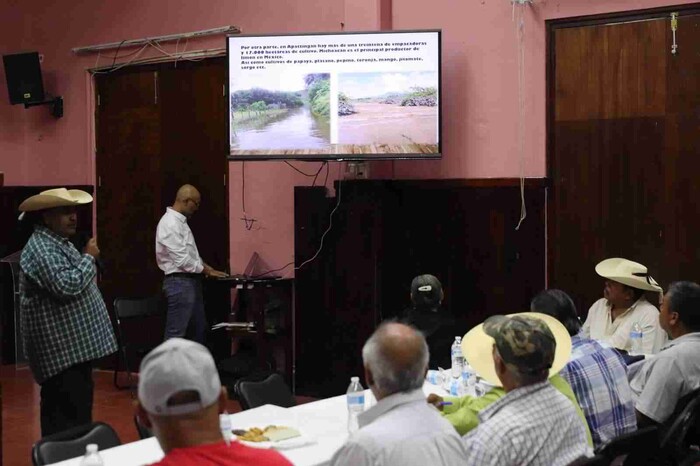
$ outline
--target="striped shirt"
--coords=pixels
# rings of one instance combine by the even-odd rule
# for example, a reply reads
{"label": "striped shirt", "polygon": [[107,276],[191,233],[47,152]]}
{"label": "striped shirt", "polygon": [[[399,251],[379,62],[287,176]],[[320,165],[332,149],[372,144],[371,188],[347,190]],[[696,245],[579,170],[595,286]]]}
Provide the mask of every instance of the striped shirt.
{"label": "striped shirt", "polygon": [[92,256],[79,253],[69,241],[42,226],[37,226],[22,252],[20,262],[20,324],[24,342],[24,350],[36,381],[40,384],[49,378],[76,364],[96,359],[114,353],[117,348],[112,326],[104,302],[95,282],[96,270]]}
{"label": "striped shirt", "polygon": [[548,382],[544,381],[512,390],[479,414],[480,423],[478,427],[463,438],[467,454],[462,464],[469,465],[492,466],[528,465],[533,466],[564,466],[584,456],[589,456],[593,453],[586,440],[586,433],[584,423],[578,416],[571,402]]}
{"label": "striped shirt", "polygon": [[633,397],[627,375],[627,368],[623,359],[614,349],[605,347],[593,340],[577,336],[572,336],[572,357],[560,374],[567,380],[575,394],[584,413],[592,435],[595,449],[599,448],[622,434],[632,432],[637,429]]}

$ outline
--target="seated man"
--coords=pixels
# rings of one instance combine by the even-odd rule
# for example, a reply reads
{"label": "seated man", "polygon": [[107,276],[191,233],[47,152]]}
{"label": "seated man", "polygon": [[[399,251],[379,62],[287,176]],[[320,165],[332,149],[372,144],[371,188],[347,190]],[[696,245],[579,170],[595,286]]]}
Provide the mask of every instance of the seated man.
{"label": "seated man", "polygon": [[331,465],[364,466],[403,465],[464,465],[465,454],[460,438],[452,426],[440,416],[434,408],[425,403],[421,387],[426,373],[429,356],[427,344],[421,333],[406,325],[398,323],[383,323],[366,342],[362,352],[365,371],[365,379],[377,401],[376,405],[357,417],[360,429],[349,437],[347,442],[332,458]]}
{"label": "seated man", "polygon": [[638,369],[630,382],[631,388],[637,398],[636,406],[638,426],[665,422],[674,411],[679,400],[686,395],[700,387],[700,306],[700,285],[692,282],[677,282],[671,284],[661,303],[660,324],[672,340],[655,356],[636,364]]}
{"label": "seated man", "polygon": [[226,390],[222,387],[213,358],[206,348],[198,343],[178,338],[172,338],[161,344],[147,355],[141,363],[138,390],[137,414],[142,423],[152,430],[166,456],[154,465],[163,466],[185,466],[190,465],[207,466],[244,465],[291,466],[290,462],[275,451],[253,448],[236,441],[229,443],[223,439],[218,416],[225,410],[227,397]]}
{"label": "seated man", "polygon": [[[516,465],[566,465],[584,456],[590,456],[591,450],[586,441],[585,424],[578,416],[570,401],[552,386],[547,379],[550,369],[554,363],[557,344],[566,345],[568,338],[566,331],[558,322],[545,321],[548,316],[535,317],[531,315],[493,316],[467,334],[464,345],[466,356],[476,371],[487,379],[495,372],[507,394],[481,412],[479,427],[463,438],[467,454],[464,464],[501,466]],[[487,346],[491,346],[491,364],[487,359]]]}
{"label": "seated man", "polygon": [[[490,405],[506,395],[505,390],[500,386],[500,382],[492,369],[490,374],[479,375],[486,379],[489,383],[496,386],[480,397],[468,396],[444,398],[434,394],[430,394],[427,399],[428,403],[432,404],[442,412],[444,416],[455,428],[460,435],[465,435],[478,426],[479,422],[479,413]],[[550,370],[550,376],[549,381],[551,385],[569,399],[579,417],[585,423],[586,437],[589,446],[593,446],[593,442],[584,413],[569,383],[557,373],[564,367],[569,355],[569,343],[558,347],[561,356],[556,358],[557,362]],[[478,329],[482,326],[477,326],[466,335],[473,335],[473,332],[482,332]],[[468,357],[465,350],[465,357]],[[469,336],[465,336],[466,341]]]}
{"label": "seated man", "polygon": [[598,263],[595,269],[598,274],[606,279],[604,289],[604,297],[595,302],[589,310],[587,318],[581,330],[582,336],[602,341],[615,348],[629,352],[631,348],[630,333],[634,324],[638,322],[643,333],[642,344],[642,354],[656,354],[666,341],[666,335],[660,327],[657,308],[646,300],[643,292],[650,291],[661,293],[662,289],[648,273],[647,268],[641,264],[621,258],[610,258]]}
{"label": "seated man", "polygon": [[410,297],[411,301],[411,307],[404,311],[403,322],[412,326],[421,331],[426,339],[430,353],[429,368],[435,368],[441,367],[448,370],[451,366],[451,347],[457,333],[455,329],[455,319],[447,310],[442,308],[441,305],[444,295],[440,281],[433,275],[426,274],[417,276],[412,280]]}
{"label": "seated man", "polygon": [[619,436],[636,430],[637,426],[632,394],[627,376],[627,368],[623,359],[616,350],[602,346],[597,342],[579,335],[581,327],[573,300],[562,290],[551,289],[540,292],[531,302],[531,310],[554,317],[562,323],[571,337],[572,345],[572,354],[567,364],[560,373],[570,385],[583,410],[593,438],[594,446],[597,449]]}

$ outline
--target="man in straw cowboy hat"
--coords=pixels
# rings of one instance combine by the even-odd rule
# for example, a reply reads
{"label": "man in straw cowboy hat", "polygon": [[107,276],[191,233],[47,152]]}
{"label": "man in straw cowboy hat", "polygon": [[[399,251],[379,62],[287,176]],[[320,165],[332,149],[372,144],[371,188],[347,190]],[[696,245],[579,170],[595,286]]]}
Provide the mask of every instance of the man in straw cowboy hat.
{"label": "man in straw cowboy hat", "polygon": [[587,318],[582,328],[582,336],[605,342],[613,347],[630,352],[631,348],[630,333],[635,323],[639,324],[643,333],[641,352],[645,354],[656,354],[666,341],[666,335],[659,325],[659,313],[656,307],[647,301],[644,295],[644,291],[652,291],[660,294],[663,290],[650,275],[644,265],[622,258],[609,258],[597,264],[595,269],[598,274],[605,278],[604,297],[595,302],[589,310]]}
{"label": "man in straw cowboy hat", "polygon": [[504,466],[521,464],[549,466],[566,465],[582,457],[591,455],[592,451],[586,439],[586,427],[569,400],[551,385],[547,379],[553,370],[558,371],[568,360],[571,349],[570,337],[562,324],[552,317],[537,313],[526,313],[506,316],[493,316],[468,332],[463,341],[463,350],[467,359],[478,374],[489,382],[502,385],[507,394],[479,413],[480,425],[464,438],[467,455],[465,464]]}
{"label": "man in straw cowboy hat", "polygon": [[96,270],[95,261],[100,252],[95,238],[91,238],[81,253],[68,239],[75,234],[77,225],[77,206],[92,203],[92,198],[87,192],[60,188],[42,192],[25,200],[18,209],[35,221],[34,231],[21,254],[20,298],[21,302],[20,318],[25,350],[35,380],[41,387],[41,429],[44,436],[92,421],[93,384],[92,375],[92,361],[115,352],[117,348],[112,326],[104,302],[95,282]]}

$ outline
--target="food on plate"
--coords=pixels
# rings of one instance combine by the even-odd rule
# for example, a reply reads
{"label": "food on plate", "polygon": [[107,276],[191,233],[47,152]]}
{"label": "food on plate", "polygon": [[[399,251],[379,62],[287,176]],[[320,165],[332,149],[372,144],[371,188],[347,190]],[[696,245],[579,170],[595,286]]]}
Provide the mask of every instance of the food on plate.
{"label": "food on plate", "polygon": [[275,442],[300,436],[299,431],[291,427],[270,425],[263,429],[255,427],[245,430],[234,429],[233,432],[238,438],[240,440],[251,442],[260,442],[271,441]]}

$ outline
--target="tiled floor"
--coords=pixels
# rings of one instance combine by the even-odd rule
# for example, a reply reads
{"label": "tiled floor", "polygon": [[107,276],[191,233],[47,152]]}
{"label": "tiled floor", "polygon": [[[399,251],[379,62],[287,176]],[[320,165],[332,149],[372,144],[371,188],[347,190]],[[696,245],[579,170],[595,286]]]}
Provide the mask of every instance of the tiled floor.
{"label": "tiled floor", "polygon": [[[39,410],[39,387],[35,383],[28,368],[17,369],[13,366],[0,366],[0,381],[2,385],[2,462],[3,466],[31,466],[31,447],[40,435]],[[133,401],[129,390],[117,390],[112,383],[113,372],[101,371],[94,371],[95,386],[93,419],[108,423],[116,430],[123,443],[137,440],[138,436],[133,423]],[[237,402],[229,401],[228,412],[237,412],[241,409]]]}

